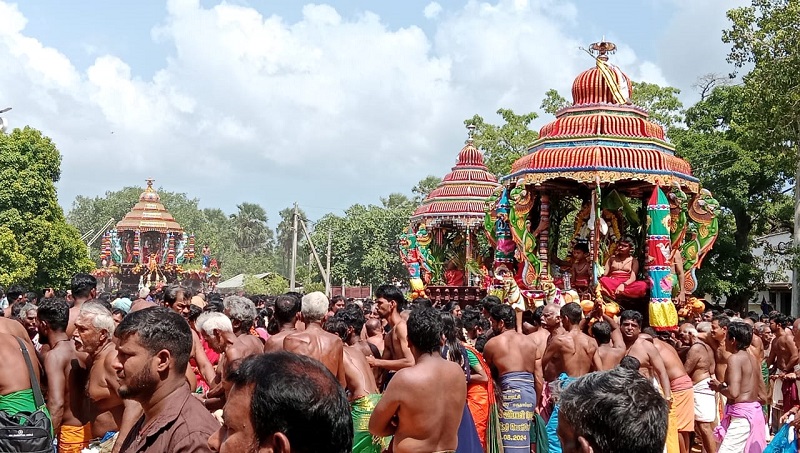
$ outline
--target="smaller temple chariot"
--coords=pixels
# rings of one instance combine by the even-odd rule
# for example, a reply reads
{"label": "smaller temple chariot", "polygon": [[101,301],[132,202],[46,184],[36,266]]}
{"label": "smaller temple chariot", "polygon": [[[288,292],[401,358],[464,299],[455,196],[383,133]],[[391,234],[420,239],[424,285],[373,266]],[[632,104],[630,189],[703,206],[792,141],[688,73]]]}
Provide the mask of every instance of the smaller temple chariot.
{"label": "smaller temple chariot", "polygon": [[479,249],[479,237],[484,235],[484,217],[485,201],[499,186],[497,179],[486,167],[481,153],[474,145],[472,137],[474,126],[469,126],[470,133],[465,145],[458,154],[456,164],[437,187],[428,195],[410,218],[410,226],[400,238],[401,257],[412,275],[412,297],[424,295],[436,302],[445,303],[452,300],[463,304],[475,302],[486,295],[485,278],[488,273]]}
{"label": "smaller temple chariot", "polygon": [[96,276],[116,281],[122,291],[133,291],[142,287],[156,286],[175,282],[182,279],[193,286],[202,286],[205,281],[218,281],[219,273],[214,269],[202,269],[202,272],[186,270],[182,267],[188,264],[195,256],[195,237],[186,233],[161,202],[160,196],[153,187],[153,179],[147,179],[147,186],[132,209],[116,224],[115,228],[105,233],[102,240],[100,257],[102,266],[94,272]]}

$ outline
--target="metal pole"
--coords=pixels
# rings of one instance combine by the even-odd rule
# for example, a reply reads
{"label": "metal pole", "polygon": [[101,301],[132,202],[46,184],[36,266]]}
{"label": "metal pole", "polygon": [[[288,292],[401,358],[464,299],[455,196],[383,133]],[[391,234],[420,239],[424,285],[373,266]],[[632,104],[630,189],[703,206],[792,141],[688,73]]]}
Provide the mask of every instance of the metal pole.
{"label": "metal pole", "polygon": [[332,245],[332,232],[330,229],[328,232],[328,242],[326,262],[326,269],[325,288],[326,295],[331,298],[331,284],[330,277]]}
{"label": "metal pole", "polygon": [[290,271],[290,290],[295,292],[296,288],[296,275],[297,253],[298,231],[298,206],[296,202],[294,203],[293,222],[293,232],[292,251]]}

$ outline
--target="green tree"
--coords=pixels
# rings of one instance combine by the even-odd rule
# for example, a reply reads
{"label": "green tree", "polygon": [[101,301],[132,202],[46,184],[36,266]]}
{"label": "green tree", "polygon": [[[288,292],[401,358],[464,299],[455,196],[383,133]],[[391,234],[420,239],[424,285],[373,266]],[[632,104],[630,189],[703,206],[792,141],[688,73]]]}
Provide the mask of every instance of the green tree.
{"label": "green tree", "polygon": [[412,189],[413,197],[412,202],[416,205],[421,204],[425,199],[443,180],[437,176],[429,175],[418,182]]}
{"label": "green tree", "polygon": [[254,275],[250,274],[245,274],[243,281],[243,289],[246,294],[253,295],[260,295],[269,294],[270,287],[265,279],[259,278]]}
{"label": "green tree", "polygon": [[504,124],[498,126],[488,123],[480,116],[476,114],[471,118],[465,120],[464,125],[475,125],[474,142],[476,147],[485,153],[485,161],[490,171],[498,176],[504,176],[510,173],[512,164],[526,153],[529,145],[538,138],[538,132],[529,128],[531,122],[539,116],[534,112],[521,115],[516,114],[510,109],[501,109],[496,112],[504,119]]}
{"label": "green tree", "polygon": [[248,253],[265,252],[270,252],[272,244],[272,232],[268,227],[268,220],[266,212],[260,205],[252,203],[242,203],[237,206],[238,212],[230,216],[236,236],[236,244],[240,250]]}
{"label": "green tree", "polygon": [[633,82],[631,101],[633,104],[643,108],[648,111],[650,120],[660,125],[668,130],[682,121],[682,113],[683,105],[677,97],[681,91],[676,88],[668,86],[664,87],[655,84],[644,82]]}
{"label": "green tree", "polygon": [[[2,234],[2,239],[9,248],[4,265],[8,267],[9,275],[21,279],[17,282],[37,288],[50,286],[63,288],[74,273],[89,271],[93,266],[87,255],[86,246],[81,241],[77,230],[66,223],[63,212],[57,201],[55,183],[60,177],[61,155],[52,141],[33,128],[27,127],[6,134],[0,133],[0,212],[0,225],[4,225],[9,231]],[[12,239],[18,244],[17,250],[24,258],[16,254]],[[29,272],[32,266],[34,272]]]}
{"label": "green tree", "polygon": [[[793,221],[793,244],[796,251],[800,245],[800,158],[800,64],[800,27],[800,3],[796,1],[778,0],[752,0],[751,5],[730,10],[727,14],[732,23],[731,28],[723,31],[723,41],[732,46],[727,60],[740,69],[750,69],[742,78],[744,85],[744,101],[752,115],[752,121],[759,124],[759,130],[764,133],[767,143],[762,151],[775,156],[784,155],[794,163],[795,191]],[[796,266],[793,274],[795,280],[792,285],[792,312],[795,313],[800,302],[800,267]],[[795,257],[793,263],[798,264],[800,260]]]}
{"label": "green tree", "polygon": [[[647,110],[651,120],[667,129],[675,126],[682,121],[682,112],[683,106],[678,97],[680,90],[669,86],[665,87],[645,82],[632,82],[632,90],[631,103]],[[554,89],[549,89],[546,93],[540,107],[545,113],[554,114],[561,109],[572,104]]]}
{"label": "green tree", "polygon": [[405,194],[399,193],[392,193],[387,197],[381,197],[380,199],[382,204],[384,208],[388,209],[403,208],[412,208],[414,203]]}
{"label": "green tree", "polygon": [[[332,284],[339,285],[343,279],[352,285],[359,279],[363,284],[377,285],[389,281],[394,277],[403,278],[408,275],[398,255],[397,238],[408,223],[413,207],[408,204],[388,208],[379,206],[356,204],[347,209],[344,216],[327,214],[316,222],[312,238],[315,244],[327,244],[328,231],[333,231],[331,269]],[[323,252],[319,258],[325,259]]]}
{"label": "green tree", "polygon": [[266,285],[264,294],[276,296],[285,293],[289,290],[289,282],[283,277],[277,274],[272,274],[264,278]]}
{"label": "green tree", "polygon": [[761,123],[752,121],[753,116],[747,101],[747,89],[743,86],[719,86],[712,89],[704,100],[686,110],[686,128],[673,128],[670,133],[678,153],[692,164],[693,172],[714,195],[724,209],[720,221],[720,237],[698,273],[699,286],[698,292],[727,296],[729,306],[738,308],[744,306],[763,282],[763,273],[752,252],[754,236],[769,232],[776,223],[783,222],[777,216],[786,215],[786,210],[778,208],[787,204],[787,196],[782,193],[792,176],[792,162],[784,155],[775,155],[769,152],[771,146],[767,133],[759,127]]}
{"label": "green tree", "polygon": [[540,108],[546,113],[553,115],[559,110],[572,104],[565,98],[559,94],[557,90],[553,89],[549,89],[545,94],[545,97],[542,101]]}
{"label": "green tree", "polygon": [[0,226],[0,285],[7,287],[16,283],[29,281],[36,271],[36,263],[22,252],[14,234],[10,229],[4,226]]}

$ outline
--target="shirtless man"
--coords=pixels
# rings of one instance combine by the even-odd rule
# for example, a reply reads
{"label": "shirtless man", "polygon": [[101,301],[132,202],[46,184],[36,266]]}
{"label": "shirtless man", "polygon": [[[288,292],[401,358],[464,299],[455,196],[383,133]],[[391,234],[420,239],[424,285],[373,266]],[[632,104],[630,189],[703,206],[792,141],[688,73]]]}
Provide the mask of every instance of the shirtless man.
{"label": "shirtless man", "polygon": [[679,335],[683,344],[688,346],[685,352],[684,366],[687,373],[692,378],[694,393],[694,405],[695,431],[702,440],[703,447],[706,453],[716,452],[717,448],[716,441],[713,435],[714,423],[716,419],[716,406],[715,393],[709,386],[714,368],[714,353],[710,346],[699,340],[699,334],[693,325],[685,322],[680,328]]}
{"label": "shirtless man", "polygon": [[231,387],[226,379],[230,372],[237,367],[241,360],[251,355],[263,353],[263,348],[260,342],[256,337],[249,335],[236,336],[231,320],[222,313],[214,312],[206,312],[199,317],[196,322],[196,327],[211,348],[222,356],[221,357],[215,384],[220,389],[215,388],[209,391],[203,400],[203,406],[213,411],[223,407],[225,398]]}
{"label": "shirtless man", "polygon": [[639,360],[640,364],[640,373],[647,378],[657,380],[666,399],[671,400],[671,393],[669,377],[666,370],[663,360],[652,342],[640,336],[643,319],[641,313],[633,310],[626,310],[621,313],[620,319],[621,323],[621,330],[624,342],[626,346],[626,355],[630,355]]}
{"label": "shirtless man", "polygon": [[89,401],[83,396],[88,376],[87,355],[78,353],[74,344],[65,333],[69,318],[69,307],[65,299],[43,299],[38,308],[37,321],[40,342],[49,346],[49,350],[44,359],[44,367],[47,378],[47,406],[50,413],[54,432],[58,440],[59,453],[66,453],[80,450],[88,447],[90,441],[93,437],[89,423],[90,410]]}
{"label": "shirtless man", "polygon": [[[374,410],[369,422],[369,430],[373,435],[383,437],[393,435],[392,445],[394,453],[455,451],[458,444],[457,432],[465,406],[466,396],[466,384],[463,371],[458,364],[443,359],[440,354],[442,323],[440,313],[434,308],[424,307],[415,310],[410,314],[407,326],[408,344],[413,353],[414,365],[399,370],[389,384]],[[510,328],[514,328],[512,311]],[[383,291],[381,298],[386,295]]]}
{"label": "shirtless man", "polygon": [[[110,432],[117,432],[113,438],[120,436],[124,439],[141,414],[141,408],[137,408],[138,403],[131,403],[127,409],[118,393],[119,383],[113,365],[116,359],[116,350],[112,338],[116,326],[111,313],[107,308],[98,302],[86,302],[82,306],[74,325],[75,329],[72,338],[78,352],[88,354],[91,363],[86,393],[93,405],[93,414],[91,425],[93,438],[101,438]],[[118,451],[121,446],[121,442],[115,444],[114,452]]]}
{"label": "shirtless man", "polygon": [[[352,335],[353,330],[344,319],[345,308],[328,318],[325,323],[325,330],[340,337],[344,343],[344,364],[347,396],[351,404],[351,412],[354,428],[353,451],[361,451],[365,449],[382,451],[388,447],[388,442],[372,436],[368,429],[369,421],[374,408],[380,400],[381,396],[371,368],[367,362],[363,350],[357,346],[348,345],[348,337]],[[363,319],[363,312],[356,305],[350,305],[360,312]]]}
{"label": "shirtless man", "polygon": [[0,333],[12,335],[21,339],[24,341],[30,350],[35,350],[32,342],[27,333],[27,330],[16,320],[8,318],[0,317]]}
{"label": "shirtless man", "polygon": [[[0,333],[0,357],[3,357],[3,365],[0,369],[0,410],[5,411],[8,415],[13,417],[20,411],[35,412],[37,409],[31,383],[32,379],[38,379],[40,372],[39,364],[34,349],[30,346],[26,346],[28,355],[33,367],[35,376],[31,377],[17,338],[13,335],[5,333]],[[19,339],[24,341],[23,337]]]}
{"label": "shirtless man", "polygon": [[336,312],[334,316],[344,322],[347,329],[347,334],[345,340],[345,344],[353,347],[367,357],[371,356],[376,358],[380,358],[380,353],[375,345],[362,338],[360,334],[363,329],[366,322],[363,312],[357,305],[352,304]]}
{"label": "shirtless man", "polygon": [[[549,370],[545,376],[545,381],[561,388],[575,379],[588,373],[592,369],[594,355],[598,348],[597,343],[593,338],[581,332],[580,325],[583,315],[582,307],[576,303],[568,303],[560,308],[560,319],[565,332],[551,337],[546,347],[542,361],[542,368]],[[553,406],[551,415],[546,426],[549,438],[556,439],[559,406],[557,401]]]}
{"label": "shirtless man", "polygon": [[365,328],[367,336],[366,341],[375,346],[379,353],[376,357],[381,358],[385,349],[383,325],[382,325],[380,319],[368,319],[365,324]]}
{"label": "shirtless man", "polygon": [[730,355],[725,346],[725,340],[727,336],[727,329],[731,319],[724,315],[716,315],[711,322],[711,331],[706,334],[700,333],[700,339],[707,343],[711,347],[714,352],[714,364],[715,362],[714,376],[716,379],[724,381],[728,358]]}
{"label": "shirtless man", "polygon": [[[537,343],[537,347],[541,352],[540,357],[543,357],[546,346],[558,336],[566,332],[562,325],[560,310],[560,306],[553,304],[549,304],[543,307],[542,318],[542,325],[547,333],[546,341],[544,345]],[[555,367],[555,363],[549,363],[546,367],[542,364],[540,358],[540,365],[543,372],[541,382],[552,382],[558,377],[558,373]],[[542,338],[537,336],[537,339]]]}
{"label": "shirtless man", "polygon": [[595,371],[607,371],[617,366],[626,353],[626,349],[623,337],[618,325],[615,320],[602,313],[602,320],[594,323],[591,328],[592,335],[598,343],[598,347],[593,357],[593,365],[592,369]]}
{"label": "shirtless man", "polygon": [[[164,305],[182,316],[188,321],[190,301],[186,296],[185,289],[178,285],[169,285],[164,288],[163,294],[164,296]],[[198,335],[194,330],[192,330],[193,340],[193,349],[189,359],[193,359],[200,373],[205,381],[211,386],[216,374],[214,368],[208,358]],[[196,384],[196,380],[192,367],[187,367],[187,381],[193,389]],[[148,308],[153,305],[142,304],[140,309]],[[139,310],[132,308],[132,312]]]}
{"label": "shirtless man", "polygon": [[263,351],[263,344],[258,336],[250,334],[253,327],[258,313],[254,303],[250,299],[240,296],[235,295],[226,297],[223,302],[224,306],[224,313],[232,322],[233,330],[237,337],[247,336],[254,340],[253,345],[259,344]]}
{"label": "shirtless man", "polygon": [[302,297],[301,319],[305,324],[305,330],[287,335],[284,340],[284,350],[316,359],[323,363],[339,381],[342,387],[346,386],[345,372],[343,362],[343,343],[337,336],[324,331],[321,325],[321,321],[327,313],[328,305],[328,299],[322,292],[313,292]]}
{"label": "shirtless man", "polygon": [[[787,332],[788,322],[786,315],[778,313],[770,317],[769,327],[774,336],[769,355],[766,362],[771,371],[771,379],[775,380],[772,401],[777,416],[790,409],[795,405],[799,403],[794,376],[795,367],[798,363],[798,351],[792,334]],[[784,379],[788,375],[789,379]],[[783,402],[776,405],[779,401]]]}
{"label": "shirtless man", "polygon": [[283,342],[286,336],[297,331],[296,326],[301,308],[301,300],[297,296],[284,294],[275,298],[274,317],[279,326],[279,331],[270,337],[265,343],[264,348],[264,352],[271,352],[283,349]]}
{"label": "shirtless man", "polygon": [[345,389],[351,402],[362,397],[372,394],[379,394],[376,382],[362,350],[358,347],[346,344],[350,328],[341,316],[335,315],[326,321],[325,331],[339,337],[344,344],[343,352],[346,383]]}
{"label": "shirtless man", "polygon": [[721,423],[728,426],[718,450],[720,453],[762,451],[766,448],[764,417],[759,399],[759,389],[757,375],[759,367],[754,356],[746,351],[752,341],[752,327],[742,322],[731,322],[727,325],[725,344],[729,354],[724,381],[711,380],[710,387],[727,398],[725,414]]}
{"label": "shirtless man", "polygon": [[70,309],[69,322],[66,332],[69,337],[73,336],[75,321],[79,314],[83,303],[96,297],[96,291],[97,281],[95,277],[86,273],[77,273],[72,277],[71,284],[71,292],[73,303]]}
{"label": "shirtless man", "polygon": [[[352,304],[336,312],[334,317],[343,321],[346,327],[345,341],[345,345],[353,347],[364,355],[366,364],[366,357],[381,358],[380,352],[375,345],[362,338],[360,334],[363,330],[365,325],[366,319],[362,310],[356,304]],[[383,372],[378,368],[373,368],[372,372],[376,382],[380,382]]]}
{"label": "shirtless man", "polygon": [[539,349],[533,339],[516,331],[516,322],[514,310],[508,305],[503,304],[491,307],[490,320],[494,335],[486,344],[483,352],[485,360],[500,384],[502,392],[502,409],[500,413],[501,430],[504,448],[509,449],[530,447],[530,426],[536,406],[537,397],[541,397],[541,382],[534,382],[538,360],[540,360]]}
{"label": "shirtless man", "polygon": [[598,348],[596,340],[581,332],[579,326],[584,315],[581,306],[576,303],[569,303],[560,308],[560,313],[562,324],[566,332],[555,336],[546,347],[542,360],[543,367],[547,367],[551,364],[555,364],[553,370],[558,375],[564,373],[571,378],[576,378],[588,373],[591,369],[594,355]]}
{"label": "shirtless man", "polygon": [[694,402],[693,383],[684,366],[677,352],[671,344],[664,341],[669,337],[669,333],[664,332],[653,338],[653,344],[661,357],[665,366],[667,375],[670,381],[670,387],[672,398],[669,408],[669,421],[667,433],[667,453],[688,453],[690,446],[690,433],[694,431]]}
{"label": "shirtless man", "polygon": [[[549,338],[551,334],[544,323],[543,316],[546,306],[539,306],[532,313],[531,319],[534,330],[526,335],[536,344],[538,357],[534,374],[535,382],[539,383],[539,391],[542,391],[544,381],[544,369],[541,358],[543,357]],[[560,315],[554,318],[560,326]]]}
{"label": "shirtless man", "polygon": [[376,288],[375,295],[378,312],[380,317],[386,320],[391,328],[384,336],[385,349],[381,355],[381,359],[366,358],[371,367],[380,367],[387,371],[383,381],[385,387],[397,371],[414,365],[414,357],[408,345],[407,324],[401,313],[407,305],[403,295],[398,288],[392,285],[383,285]]}

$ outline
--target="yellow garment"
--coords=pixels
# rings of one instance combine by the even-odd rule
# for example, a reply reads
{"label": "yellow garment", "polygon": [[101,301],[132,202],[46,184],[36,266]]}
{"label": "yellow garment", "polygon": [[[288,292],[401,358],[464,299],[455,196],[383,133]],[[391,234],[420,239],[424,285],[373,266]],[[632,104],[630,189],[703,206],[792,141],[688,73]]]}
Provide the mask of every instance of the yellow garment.
{"label": "yellow garment", "polygon": [[88,447],[92,437],[91,423],[88,423],[82,426],[74,426],[62,425],[61,430],[58,436],[58,453],[80,453],[83,449]]}
{"label": "yellow garment", "polygon": [[673,328],[678,325],[678,318],[677,311],[674,304],[670,301],[666,302],[653,302],[649,303],[649,314],[650,324],[655,330],[659,331]]}
{"label": "yellow garment", "polygon": [[604,79],[615,100],[616,100],[618,104],[623,105],[627,104],[628,100],[622,92],[620,88],[620,83],[625,83],[624,80],[617,81],[611,69],[607,63],[599,58],[596,58],[596,65]]}

